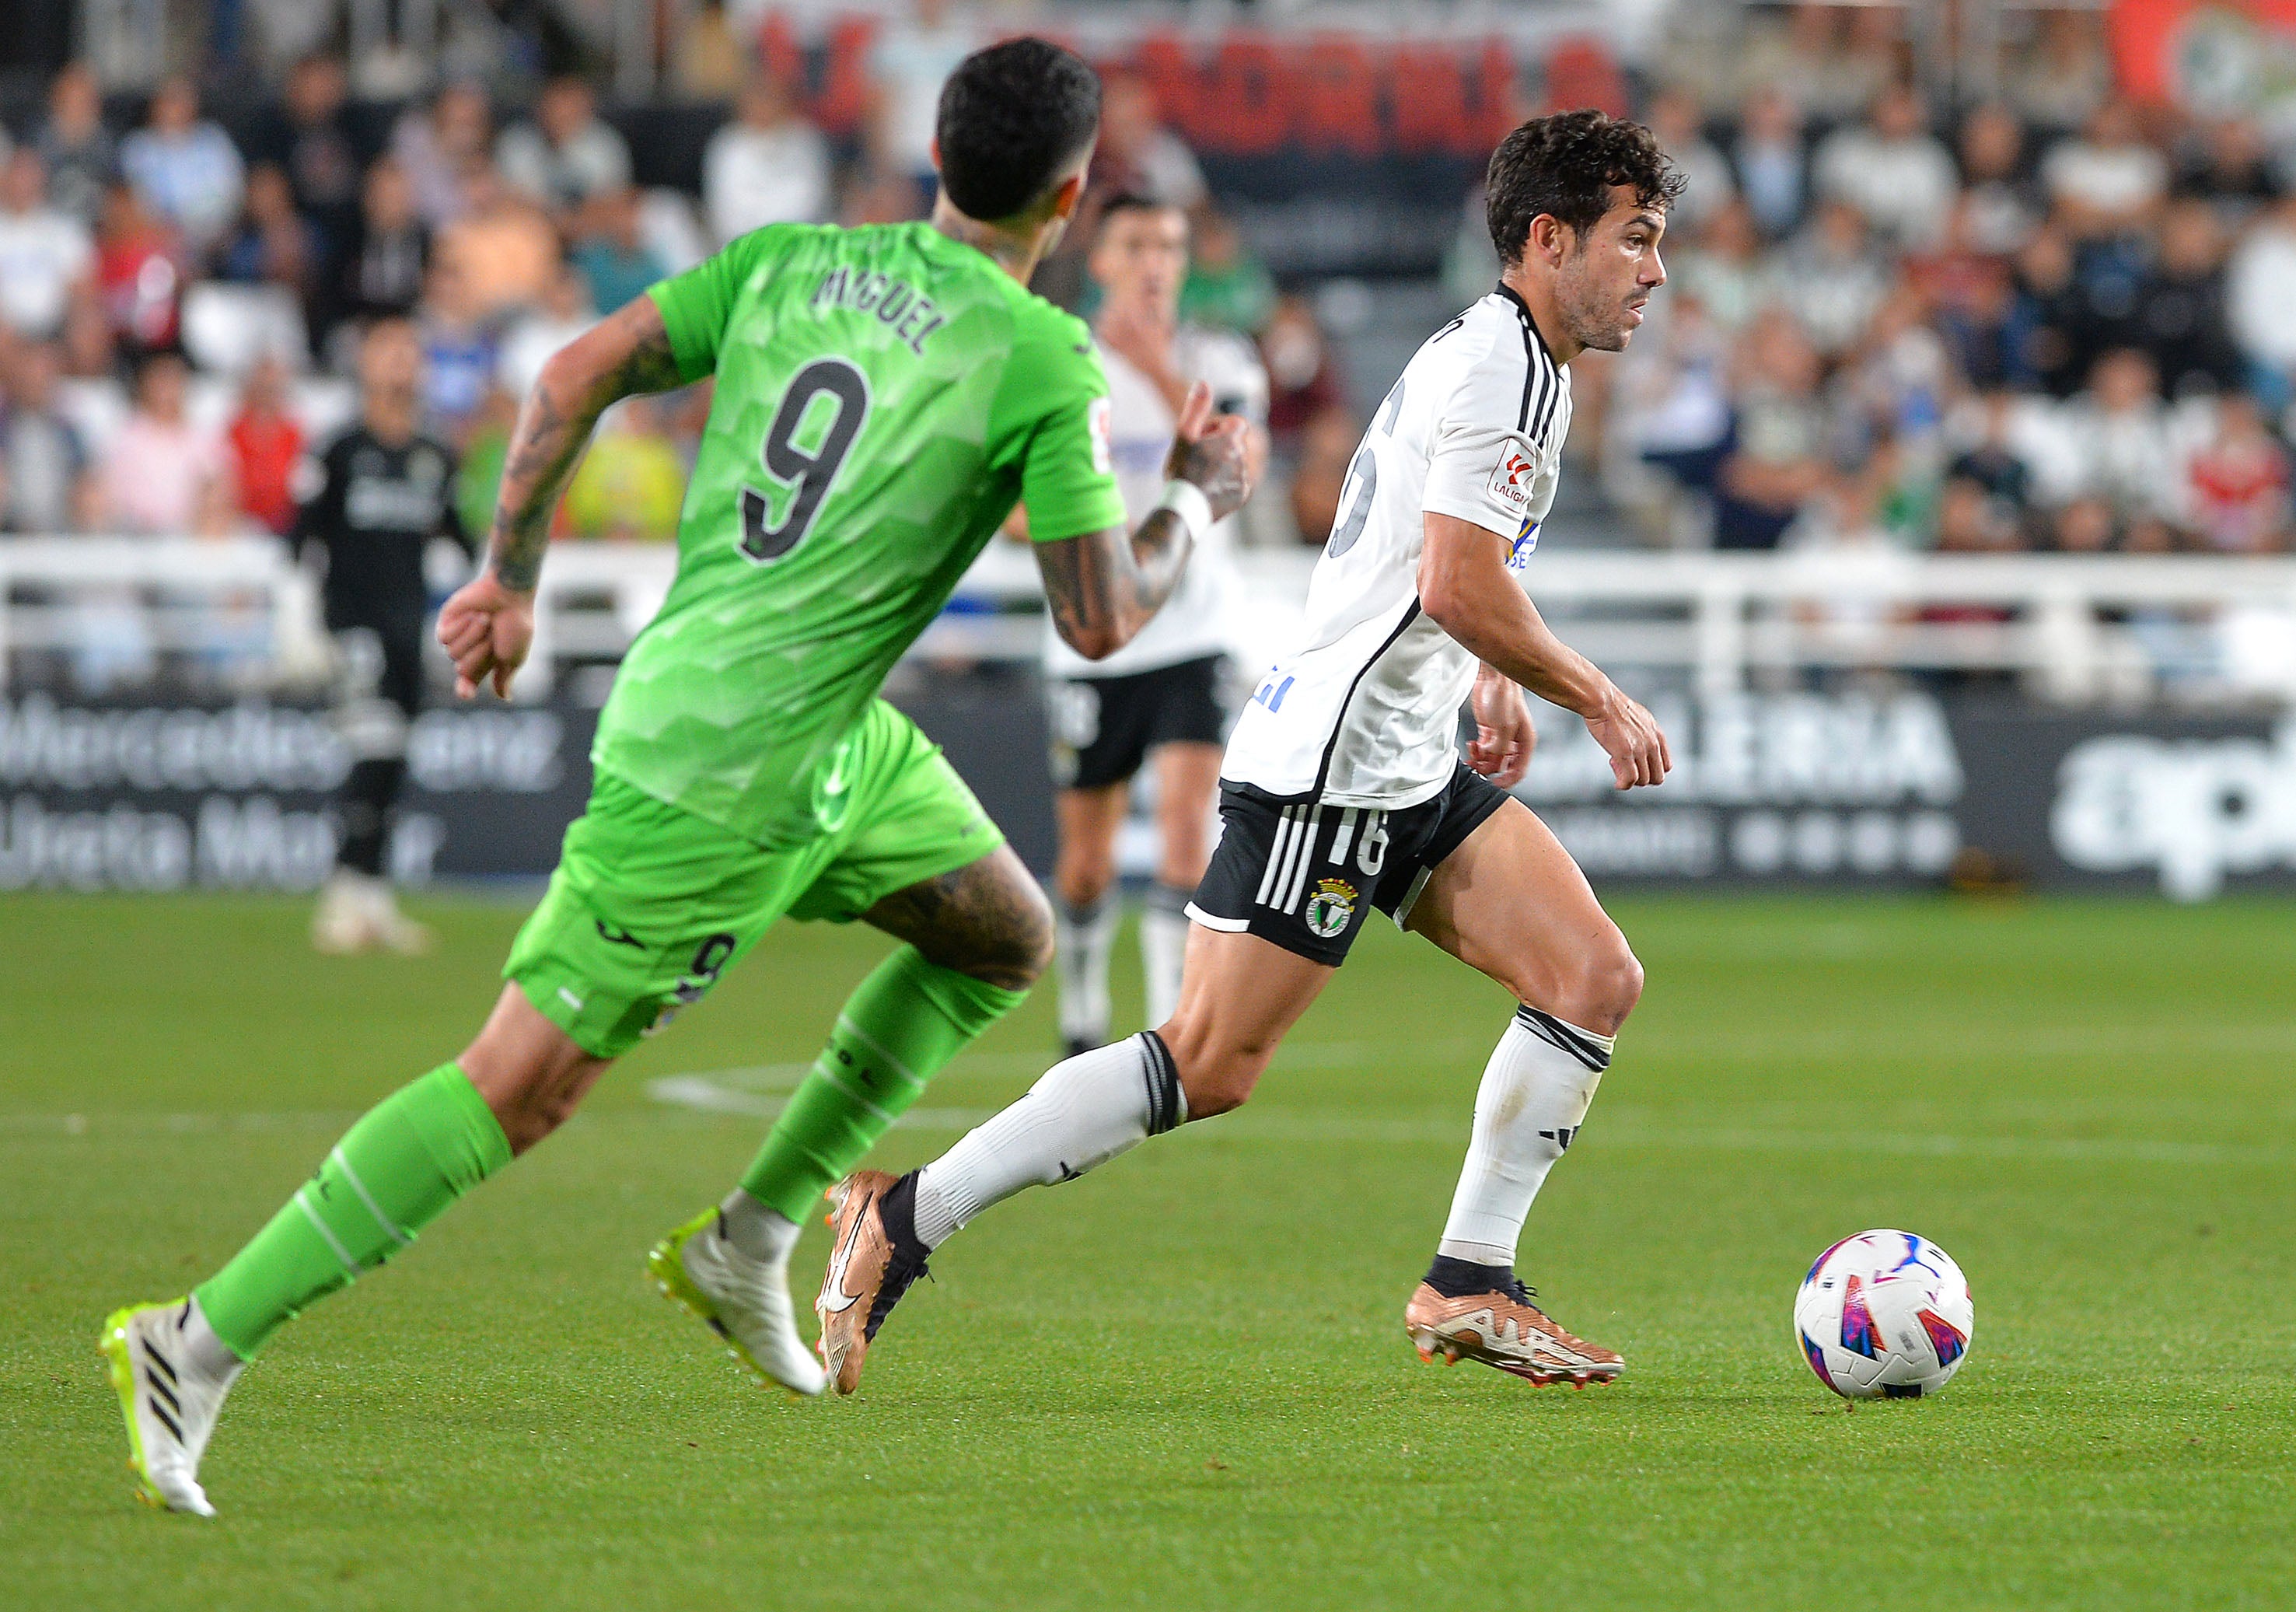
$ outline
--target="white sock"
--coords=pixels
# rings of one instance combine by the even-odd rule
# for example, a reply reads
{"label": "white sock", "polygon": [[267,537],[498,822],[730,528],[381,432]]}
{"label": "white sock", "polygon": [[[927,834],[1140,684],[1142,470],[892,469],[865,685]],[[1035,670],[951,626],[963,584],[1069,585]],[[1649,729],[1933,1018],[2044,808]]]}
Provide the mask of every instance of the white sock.
{"label": "white sock", "polygon": [[724,1238],[739,1253],[755,1261],[785,1268],[800,1234],[801,1227],[775,1210],[766,1205],[737,1185],[720,1204]]}
{"label": "white sock", "polygon": [[1151,1028],[1162,1026],[1171,1018],[1179,999],[1189,924],[1185,909],[1193,892],[1159,883],[1151,886],[1139,925],[1145,987],[1146,1023]]}
{"label": "white sock", "polygon": [[919,1239],[931,1250],[984,1209],[1032,1185],[1070,1180],[1153,1135],[1171,1130],[1185,1119],[1185,1102],[1169,1052],[1154,1032],[1148,1032],[1066,1060],[1048,1071],[1021,1098],[973,1131],[922,1172],[915,1190],[914,1223]]}
{"label": "white sock", "polygon": [[1080,907],[1056,900],[1056,972],[1061,1032],[1064,1040],[1100,1046],[1108,1040],[1111,1012],[1109,987],[1110,954],[1121,914],[1121,901],[1112,888],[1094,903]]}
{"label": "white sock", "polygon": [[1491,1057],[1478,1091],[1471,1144],[1438,1252],[1439,1255],[1487,1265],[1513,1266],[1523,1220],[1549,1172],[1569,1146],[1584,1119],[1613,1049],[1613,1039],[1580,1029],[1527,1006],[1519,1010]]}
{"label": "white sock", "polygon": [[228,1387],[246,1364],[216,1335],[194,1296],[187,1302],[187,1312],[176,1330],[177,1343],[201,1373]]}

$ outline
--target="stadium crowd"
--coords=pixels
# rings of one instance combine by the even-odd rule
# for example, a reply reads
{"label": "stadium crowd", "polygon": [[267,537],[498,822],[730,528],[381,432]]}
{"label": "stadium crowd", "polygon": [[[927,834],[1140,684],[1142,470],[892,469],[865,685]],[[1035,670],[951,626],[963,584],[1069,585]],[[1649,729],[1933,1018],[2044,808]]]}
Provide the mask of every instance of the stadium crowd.
{"label": "stadium crowd", "polygon": [[[2296,384],[2296,202],[2289,151],[2247,119],[2198,120],[2119,98],[2094,12],[2047,12],[1995,100],[1947,108],[1918,92],[1898,10],[1807,4],[1755,13],[1751,33],[1718,53],[1702,7],[1678,7],[1669,40],[1633,76],[1638,105],[1693,178],[1666,243],[1674,280],[1624,359],[1584,365],[1574,448],[1644,541],[1669,546],[1890,545],[1953,551],[2284,551],[2291,543],[2288,433]],[[704,39],[680,56],[685,93],[729,103],[701,160],[698,194],[636,185],[630,146],[581,76],[548,78],[523,108],[504,106],[467,77],[406,99],[393,118],[353,117],[352,88],[375,74],[321,50],[294,61],[260,114],[217,121],[190,78],[167,78],[127,118],[85,65],[59,74],[0,163],[0,519],[9,533],[285,533],[308,450],[351,417],[350,338],[363,320],[396,313],[417,321],[426,355],[428,424],[462,453],[464,520],[482,532],[515,404],[549,352],[619,302],[746,229],[782,219],[874,221],[920,216],[929,198],[931,112],[942,75],[985,34],[929,3],[878,35],[857,132],[830,135],[808,117],[823,95],[784,69],[770,37]],[[1321,540],[1361,416],[1310,286],[1278,286],[1219,210],[1189,146],[1162,121],[1145,78],[1112,74],[1095,190],[1148,190],[1194,212],[1197,257],[1185,312],[1256,337],[1275,382],[1272,415],[1290,519],[1255,530]],[[559,519],[570,537],[667,538],[706,400],[682,393],[624,407],[599,438]],[[1472,197],[1446,277],[1458,299],[1481,294],[1496,269]],[[1090,298],[1075,249],[1047,266],[1038,287],[1074,306]]]}

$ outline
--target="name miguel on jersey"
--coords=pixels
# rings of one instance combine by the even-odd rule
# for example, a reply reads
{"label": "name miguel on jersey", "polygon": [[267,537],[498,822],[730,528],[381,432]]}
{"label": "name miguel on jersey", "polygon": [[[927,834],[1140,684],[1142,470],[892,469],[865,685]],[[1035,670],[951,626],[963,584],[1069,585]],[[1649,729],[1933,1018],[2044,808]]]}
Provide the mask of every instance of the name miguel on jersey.
{"label": "name miguel on jersey", "polygon": [[840,308],[872,313],[921,358],[923,341],[947,322],[931,300],[906,282],[875,270],[852,270],[840,266],[825,273],[808,302],[808,310],[817,312],[825,308]]}

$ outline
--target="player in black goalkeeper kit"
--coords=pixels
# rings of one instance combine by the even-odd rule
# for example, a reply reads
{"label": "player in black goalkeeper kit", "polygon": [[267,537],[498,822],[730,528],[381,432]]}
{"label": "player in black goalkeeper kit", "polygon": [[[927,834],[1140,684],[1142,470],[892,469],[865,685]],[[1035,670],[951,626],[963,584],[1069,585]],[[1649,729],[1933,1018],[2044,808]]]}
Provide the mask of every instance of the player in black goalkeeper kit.
{"label": "player in black goalkeeper kit", "polygon": [[324,556],[324,620],[337,649],[336,720],[353,762],[338,797],[341,834],[337,867],[322,894],[313,925],[313,944],[323,952],[351,952],[378,946],[411,953],[427,946],[428,932],[398,913],[381,865],[393,808],[406,775],[409,728],[422,704],[424,639],[429,597],[424,560],[430,543],[443,537],[476,554],[454,505],[455,459],[447,447],[417,430],[422,353],[413,325],[402,319],[385,319],[369,327],[359,351],[362,420],[326,446],[310,476],[314,489],[300,507],[294,539],[299,553]]}

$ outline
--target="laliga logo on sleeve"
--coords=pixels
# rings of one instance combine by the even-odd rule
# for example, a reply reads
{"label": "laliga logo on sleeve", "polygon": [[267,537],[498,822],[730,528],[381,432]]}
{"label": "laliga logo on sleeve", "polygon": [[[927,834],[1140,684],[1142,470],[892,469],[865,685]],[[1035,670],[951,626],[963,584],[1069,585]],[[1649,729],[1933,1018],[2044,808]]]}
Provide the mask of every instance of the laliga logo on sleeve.
{"label": "laliga logo on sleeve", "polygon": [[1491,495],[1527,514],[1530,505],[1531,488],[1536,475],[1536,466],[1520,448],[1510,445],[1504,451],[1491,476],[1488,486]]}

